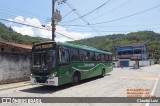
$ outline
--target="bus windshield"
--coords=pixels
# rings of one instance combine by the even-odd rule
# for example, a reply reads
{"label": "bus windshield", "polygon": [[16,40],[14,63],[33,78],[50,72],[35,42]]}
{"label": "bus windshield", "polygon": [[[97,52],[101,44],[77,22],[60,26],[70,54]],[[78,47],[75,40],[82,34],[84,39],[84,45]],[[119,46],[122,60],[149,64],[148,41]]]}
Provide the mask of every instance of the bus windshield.
{"label": "bus windshield", "polygon": [[41,52],[37,52],[36,54],[36,52],[32,54],[32,67],[34,68],[38,67],[36,68],[49,69],[54,67],[55,55],[55,51],[54,50],[50,50],[50,51]]}

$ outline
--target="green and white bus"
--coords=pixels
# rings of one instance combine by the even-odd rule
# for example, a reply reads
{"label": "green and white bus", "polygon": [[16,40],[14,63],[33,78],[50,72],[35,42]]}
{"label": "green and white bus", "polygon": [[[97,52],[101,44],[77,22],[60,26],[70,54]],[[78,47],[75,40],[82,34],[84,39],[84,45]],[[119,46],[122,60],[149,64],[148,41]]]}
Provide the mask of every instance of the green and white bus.
{"label": "green and white bus", "polygon": [[50,41],[50,42],[41,43],[33,45],[32,52],[31,73],[30,80],[31,78],[31,83],[35,84],[48,85],[58,86],[64,84],[71,83],[74,85],[78,84],[80,80],[81,80],[97,76],[101,76],[104,77],[106,72],[107,73],[113,70],[112,61],[112,53],[99,50],[95,48],[86,46],[82,46],[68,43]]}

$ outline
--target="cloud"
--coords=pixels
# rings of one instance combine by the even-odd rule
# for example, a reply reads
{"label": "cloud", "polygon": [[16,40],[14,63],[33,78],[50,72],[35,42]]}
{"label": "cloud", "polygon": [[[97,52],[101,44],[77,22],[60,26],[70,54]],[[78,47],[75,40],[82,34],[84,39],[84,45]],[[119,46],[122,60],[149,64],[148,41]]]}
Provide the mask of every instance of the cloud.
{"label": "cloud", "polygon": [[11,19],[11,18],[7,20],[18,22],[23,23],[24,22],[24,18],[22,16],[18,16],[14,19]]}
{"label": "cloud", "polygon": [[23,26],[19,27],[17,26],[13,26],[12,29],[17,32],[22,34],[23,35],[27,35],[34,36],[34,32],[32,28],[31,27]]}
{"label": "cloud", "polygon": [[[22,34],[23,35],[28,35],[34,37],[39,36],[37,37],[50,38],[51,40],[52,36],[52,32],[48,30],[45,30],[31,27],[23,25],[21,25],[13,24],[12,27],[13,30],[17,32]],[[56,28],[56,32],[60,33],[66,36],[70,37],[68,38],[63,36],[59,34],[56,33],[56,41],[60,41],[62,42],[66,41],[70,41],[74,39],[75,40],[91,37],[91,34],[89,33],[81,33],[72,31],[68,31],[67,28],[61,26],[57,26]],[[10,18],[9,20],[22,23],[31,25],[39,27],[43,28],[42,27],[41,25],[42,25],[38,19],[34,18],[28,18],[24,19],[22,16],[18,16],[13,19]],[[51,29],[51,23],[49,23],[45,26],[47,26],[46,29],[49,29],[47,28]],[[68,39],[71,38],[73,39]]]}
{"label": "cloud", "polygon": [[[76,40],[90,37],[92,35],[89,33],[83,33],[75,32],[67,31],[67,29],[66,28],[61,26],[57,26],[56,28],[57,30],[55,31],[63,34],[71,38]],[[71,39],[70,38],[70,40],[71,40]]]}

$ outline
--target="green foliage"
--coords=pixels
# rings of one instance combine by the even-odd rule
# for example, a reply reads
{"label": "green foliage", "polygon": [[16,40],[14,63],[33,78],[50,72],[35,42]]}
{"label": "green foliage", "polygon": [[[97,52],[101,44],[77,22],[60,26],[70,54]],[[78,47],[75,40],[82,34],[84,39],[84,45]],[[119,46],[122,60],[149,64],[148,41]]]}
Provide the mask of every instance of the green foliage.
{"label": "green foliage", "polygon": [[85,39],[71,42],[71,43],[85,45],[95,47],[95,48],[107,51],[110,51],[114,53],[114,43],[115,41],[115,45],[125,45],[133,43],[142,43],[146,44],[147,48],[147,52],[153,52],[156,59],[159,58],[160,58],[160,34],[158,33],[156,33],[152,31],[140,31],[138,32],[134,32],[124,35],[126,34],[118,34],[102,36],[90,38]]}
{"label": "green foliage", "polygon": [[17,43],[31,45],[34,43],[44,42],[50,40],[48,39],[37,37],[31,37],[27,35],[23,35],[18,33],[14,31],[13,30],[10,26],[9,28],[4,25],[5,24],[0,23],[0,41],[14,42]]}
{"label": "green foliage", "polygon": [[[124,45],[134,43],[142,43],[146,44],[147,48],[147,52],[153,52],[156,60],[160,58],[160,34],[152,31],[140,31],[138,32],[134,32],[124,35],[126,34],[118,34],[102,36],[95,37],[81,40],[79,40],[71,42],[71,43],[83,45],[94,47],[98,49],[100,49],[106,51],[110,51],[114,53],[114,44],[117,45]],[[0,23],[0,41],[3,41],[12,42],[24,44],[31,45],[32,45],[34,41],[34,43],[44,42],[49,40],[51,39],[47,39],[38,37],[31,37],[27,35],[22,35],[18,33],[13,31],[12,28],[9,28],[4,25],[5,24]]]}

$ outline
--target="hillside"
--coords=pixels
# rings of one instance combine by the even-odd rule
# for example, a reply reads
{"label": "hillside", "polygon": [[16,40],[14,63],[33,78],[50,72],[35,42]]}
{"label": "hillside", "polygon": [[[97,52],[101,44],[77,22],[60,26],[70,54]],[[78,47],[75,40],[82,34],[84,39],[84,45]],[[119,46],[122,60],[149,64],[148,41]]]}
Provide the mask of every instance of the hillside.
{"label": "hillside", "polygon": [[81,40],[71,42],[71,43],[85,45],[90,46],[103,50],[108,51],[112,51],[114,54],[114,44],[117,45],[124,45],[134,43],[142,43],[146,44],[147,48],[147,52],[153,52],[154,54],[154,58],[158,59],[159,57],[160,59],[160,34],[158,33],[156,33],[152,31],[138,31],[140,32],[135,32],[131,33],[124,35],[126,34],[118,34],[102,36],[95,37]]}
{"label": "hillside", "polygon": [[13,28],[9,28],[4,25],[5,24],[0,23],[0,41],[14,42],[17,43],[31,45],[34,43],[32,42],[36,43],[43,42],[49,40],[49,39],[42,38],[38,37],[31,37],[27,35],[23,35],[16,32],[11,29]]}
{"label": "hillside", "polygon": [[[118,34],[102,36],[98,36],[96,37],[90,38],[74,41],[73,41],[70,43],[78,44],[95,47],[95,48],[107,51],[110,51],[114,53],[114,44],[117,45],[124,45],[132,43],[142,43],[146,44],[147,48],[147,52],[153,52],[154,54],[154,58],[156,59],[160,59],[160,34],[152,31],[140,31],[138,32],[134,32],[124,35],[126,34]],[[5,24],[0,23],[0,41],[14,42],[17,43],[31,45],[34,43],[32,42],[36,43],[48,41],[49,39],[42,38],[38,37],[31,37],[27,35],[23,35],[16,32],[11,29],[13,28],[9,28],[4,25]]]}

